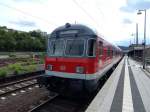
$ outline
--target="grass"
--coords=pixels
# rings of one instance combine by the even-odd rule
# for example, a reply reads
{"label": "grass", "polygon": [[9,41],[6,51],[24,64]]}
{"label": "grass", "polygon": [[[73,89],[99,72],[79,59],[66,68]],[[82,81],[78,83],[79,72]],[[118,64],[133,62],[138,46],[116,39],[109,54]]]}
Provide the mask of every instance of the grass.
{"label": "grass", "polygon": [[22,67],[20,63],[14,63],[16,64],[12,64],[8,65],[8,69],[9,71],[13,71],[13,74],[20,74],[23,70],[24,72],[23,65]]}
{"label": "grass", "polygon": [[7,73],[5,69],[0,69],[0,77],[6,77],[7,75]]}
{"label": "grass", "polygon": [[0,77],[5,77],[9,75],[13,75],[11,74],[17,75],[25,73],[32,72],[36,71],[38,64],[23,65],[20,63],[14,63],[16,64],[11,64],[7,66],[3,67],[0,68]]}
{"label": "grass", "polygon": [[12,74],[16,75],[24,73],[36,71],[37,68],[39,64],[43,64],[44,62],[45,53],[40,53],[38,58],[40,59],[38,60],[34,59],[32,56],[29,58],[17,58],[15,54],[11,53],[9,53],[10,58],[15,60],[18,61],[14,64],[10,64],[7,66],[1,67],[0,70],[0,77],[5,77],[11,74],[12,76]]}
{"label": "grass", "polygon": [[31,72],[36,71],[37,65],[28,65],[30,66],[25,66],[24,69],[26,72]]}

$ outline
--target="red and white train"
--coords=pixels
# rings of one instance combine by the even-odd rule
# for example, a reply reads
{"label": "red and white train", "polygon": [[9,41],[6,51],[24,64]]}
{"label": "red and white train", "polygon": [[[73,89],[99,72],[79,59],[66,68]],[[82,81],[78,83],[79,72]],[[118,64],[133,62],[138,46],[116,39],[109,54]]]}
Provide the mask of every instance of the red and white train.
{"label": "red and white train", "polygon": [[111,44],[103,39],[96,33],[91,29],[83,25],[75,24],[71,24],[67,23],[67,24],[58,28],[53,31],[48,39],[47,51],[47,55],[45,59],[45,73],[46,74],[41,77],[40,83],[46,86],[49,90],[57,92],[64,91],[72,90],[73,91],[86,91],[90,92],[94,91],[97,87],[100,78],[105,75],[105,73],[115,65],[120,60],[122,56],[122,52],[120,48]]}

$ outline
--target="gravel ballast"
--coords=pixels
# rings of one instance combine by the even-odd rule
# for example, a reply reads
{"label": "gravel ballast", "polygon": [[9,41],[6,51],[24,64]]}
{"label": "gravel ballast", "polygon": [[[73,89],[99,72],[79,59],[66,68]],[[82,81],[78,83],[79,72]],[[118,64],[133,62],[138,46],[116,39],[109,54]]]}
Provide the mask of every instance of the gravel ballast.
{"label": "gravel ballast", "polygon": [[21,91],[15,93],[15,94],[4,97],[6,98],[1,97],[0,100],[0,112],[26,112],[30,109],[34,107],[32,106],[35,105],[39,103],[40,101],[48,98],[49,92],[44,88],[32,87],[34,88],[29,88],[21,92]]}

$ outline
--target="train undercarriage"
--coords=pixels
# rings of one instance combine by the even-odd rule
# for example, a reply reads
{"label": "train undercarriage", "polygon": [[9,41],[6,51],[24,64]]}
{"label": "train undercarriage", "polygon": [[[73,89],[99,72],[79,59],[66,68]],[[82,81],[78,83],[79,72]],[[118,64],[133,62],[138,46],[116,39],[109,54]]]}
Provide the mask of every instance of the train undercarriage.
{"label": "train undercarriage", "polygon": [[38,81],[38,82],[40,86],[44,86],[50,91],[56,92],[60,94],[77,94],[78,96],[79,92],[81,95],[82,93],[85,94],[89,94],[95,91],[96,91],[97,88],[99,83],[98,84],[99,80],[100,79],[92,80],[87,80],[75,79],[63,78],[52,76],[43,76],[39,78]]}

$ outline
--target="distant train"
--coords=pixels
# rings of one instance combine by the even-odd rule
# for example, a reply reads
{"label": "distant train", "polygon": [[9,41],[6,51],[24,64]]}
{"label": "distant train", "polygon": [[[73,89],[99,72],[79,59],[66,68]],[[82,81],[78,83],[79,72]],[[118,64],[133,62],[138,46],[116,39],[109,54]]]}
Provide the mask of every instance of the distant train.
{"label": "distant train", "polygon": [[64,91],[65,92],[70,90],[73,91],[84,91],[91,92],[95,90],[96,90],[100,78],[105,75],[105,73],[113,67],[120,60],[122,56],[122,52],[120,48],[111,44],[103,39],[96,33],[91,29],[86,26],[78,24],[71,24],[67,23],[67,24],[58,28],[53,31],[47,41],[47,55],[45,59],[45,75],[42,76],[39,80],[40,84],[44,85],[45,86],[51,91],[60,92]]}

